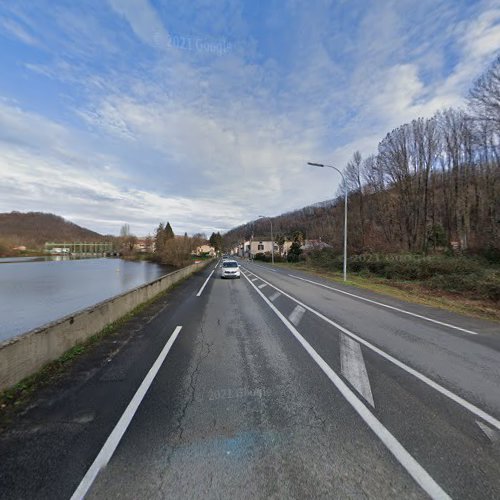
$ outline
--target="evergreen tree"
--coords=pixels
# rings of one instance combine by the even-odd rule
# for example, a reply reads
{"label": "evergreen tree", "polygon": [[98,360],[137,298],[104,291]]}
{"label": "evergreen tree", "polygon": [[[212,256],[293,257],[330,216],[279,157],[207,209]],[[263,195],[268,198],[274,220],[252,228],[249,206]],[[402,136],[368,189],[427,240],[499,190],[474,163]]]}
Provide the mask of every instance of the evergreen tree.
{"label": "evergreen tree", "polygon": [[171,226],[169,222],[167,222],[167,223],[164,230],[165,236],[165,240],[173,239],[175,236]]}
{"label": "evergreen tree", "polygon": [[217,233],[213,232],[209,240],[210,245],[218,252],[222,250],[223,243],[223,239],[220,233],[218,231]]}
{"label": "evergreen tree", "polygon": [[304,239],[303,233],[300,231],[295,231],[292,236],[292,244],[288,253],[287,260],[290,262],[298,262],[299,258],[303,251],[301,247],[303,243]]}
{"label": "evergreen tree", "polygon": [[165,237],[165,229],[163,223],[160,223],[156,231],[155,238],[155,253],[160,254],[162,253],[164,246],[165,240],[164,235]]}

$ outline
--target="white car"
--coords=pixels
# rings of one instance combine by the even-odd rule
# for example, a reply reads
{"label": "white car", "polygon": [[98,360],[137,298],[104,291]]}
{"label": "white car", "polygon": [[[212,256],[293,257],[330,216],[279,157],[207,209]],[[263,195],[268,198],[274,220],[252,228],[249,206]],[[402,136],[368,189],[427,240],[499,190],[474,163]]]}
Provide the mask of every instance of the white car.
{"label": "white car", "polygon": [[221,278],[241,278],[240,272],[239,265],[236,261],[232,260],[223,260],[221,267]]}

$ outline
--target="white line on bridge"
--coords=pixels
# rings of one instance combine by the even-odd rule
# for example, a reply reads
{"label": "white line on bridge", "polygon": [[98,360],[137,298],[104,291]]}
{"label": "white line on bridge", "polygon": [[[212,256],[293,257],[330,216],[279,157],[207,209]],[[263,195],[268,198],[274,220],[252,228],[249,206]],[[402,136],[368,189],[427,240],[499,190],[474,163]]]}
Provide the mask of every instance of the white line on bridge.
{"label": "white line on bridge", "polygon": [[357,413],[377,436],[398,461],[429,496],[434,499],[450,499],[448,495],[440,486],[429,474],[409,453],[384,426],[356,395],[331,368],[288,320],[246,276],[245,277],[251,285],[278,317],[322,370]]}
{"label": "white line on bridge", "polygon": [[100,470],[105,467],[113,455],[120,441],[127,429],[138,408],[149,388],[173,344],[182,328],[182,326],[177,326],[136,392],[97,456],[73,494],[70,500],[80,500],[84,498],[97,476]]}

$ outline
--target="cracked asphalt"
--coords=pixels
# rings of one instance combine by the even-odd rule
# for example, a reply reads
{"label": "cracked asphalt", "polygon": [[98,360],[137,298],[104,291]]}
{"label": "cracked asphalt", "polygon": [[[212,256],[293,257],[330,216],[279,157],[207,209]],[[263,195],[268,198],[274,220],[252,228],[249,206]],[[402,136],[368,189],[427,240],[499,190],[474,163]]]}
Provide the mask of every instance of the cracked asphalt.
{"label": "cracked asphalt", "polygon": [[293,339],[285,328],[244,280],[221,280],[216,277],[206,291],[201,318],[185,324],[112,460],[100,475],[88,494],[88,498],[302,498],[306,497],[397,498],[420,498],[424,495],[384,447],[356,417],[355,413]]}
{"label": "cracked asphalt", "polygon": [[[178,286],[75,362],[71,369],[38,393],[34,399],[0,435],[0,498],[5,499],[35,498],[68,499],[73,494],[146,375],[177,326],[183,326],[107,466],[101,470],[85,497],[94,499],[235,498],[427,498],[425,489],[368,425],[275,312],[294,321],[298,332],[344,382],[347,387],[446,493],[453,498],[500,498],[500,434],[495,427],[500,409],[500,342],[497,325],[391,300],[392,305],[480,332],[474,337],[361,302],[357,299],[295,280],[282,271],[245,263],[245,275],[239,280],[221,280],[215,272],[200,297],[195,296],[214,265]],[[491,414],[474,413],[354,339],[342,356],[342,332],[308,310],[298,316],[292,295],[339,323]],[[374,399],[364,400],[358,385],[363,378]],[[367,298],[389,300],[366,292]]]}

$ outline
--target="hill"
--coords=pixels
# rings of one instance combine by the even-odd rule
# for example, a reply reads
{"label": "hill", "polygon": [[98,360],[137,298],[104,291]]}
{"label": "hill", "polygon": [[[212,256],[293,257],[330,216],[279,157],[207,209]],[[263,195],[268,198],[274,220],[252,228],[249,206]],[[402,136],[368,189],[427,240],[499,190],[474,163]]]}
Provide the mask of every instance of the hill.
{"label": "hill", "polygon": [[[341,209],[343,201],[329,200],[308,206],[273,217],[273,231],[276,238],[281,235],[291,239],[294,232],[299,230],[306,238],[315,239],[321,239],[332,244],[339,243],[342,236],[342,214]],[[223,235],[225,247],[229,249],[240,242],[252,238],[270,238],[270,224],[268,219],[258,219],[229,230]],[[334,223],[334,218],[338,216],[337,224]]]}
{"label": "hill", "polygon": [[23,245],[30,249],[41,249],[46,242],[101,241],[105,239],[103,235],[72,223],[59,216],[53,214],[37,212],[29,212],[27,213],[15,212],[9,213],[0,213],[0,245],[9,248],[16,246]]}

